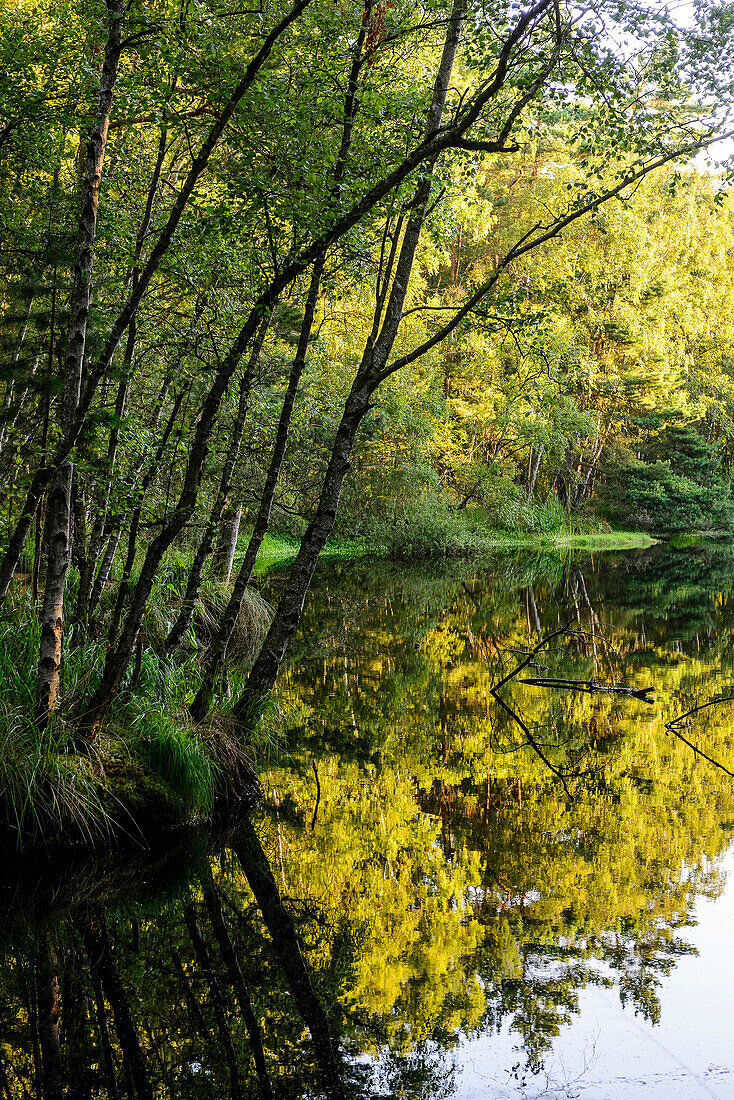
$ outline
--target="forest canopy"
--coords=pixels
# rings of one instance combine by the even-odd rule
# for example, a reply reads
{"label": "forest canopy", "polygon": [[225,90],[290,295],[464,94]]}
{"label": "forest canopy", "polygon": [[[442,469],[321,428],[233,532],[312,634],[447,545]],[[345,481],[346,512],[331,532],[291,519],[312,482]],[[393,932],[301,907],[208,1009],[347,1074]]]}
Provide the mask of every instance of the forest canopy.
{"label": "forest canopy", "polygon": [[143,691],[154,660],[180,679],[171,702],[201,724],[218,695],[244,612],[270,619],[248,586],[268,529],[300,540],[289,582],[229,706],[234,723],[248,731],[276,678],[320,554],[333,532],[402,555],[471,551],[489,530],[532,531],[612,522],[658,532],[730,527],[734,358],[730,253],[734,223],[725,171],[704,175],[692,158],[730,133],[734,75],[729,6],[700,4],[689,27],[663,8],[608,2],[586,7],[545,0],[524,8],[490,2],[302,0],[243,8],[230,2],[3,1],[0,40],[0,229],[2,536],[0,595],[12,622],[35,621],[15,706],[34,737],[54,727],[87,744]]}

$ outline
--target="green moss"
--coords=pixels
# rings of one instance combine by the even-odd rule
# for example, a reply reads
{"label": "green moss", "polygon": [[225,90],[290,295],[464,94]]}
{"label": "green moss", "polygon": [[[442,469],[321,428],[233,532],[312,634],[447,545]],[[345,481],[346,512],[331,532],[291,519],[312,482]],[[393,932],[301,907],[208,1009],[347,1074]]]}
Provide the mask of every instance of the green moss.
{"label": "green moss", "polygon": [[133,840],[141,833],[145,836],[161,829],[175,826],[183,821],[182,804],[162,778],[138,761],[129,758],[106,760],[101,795],[107,810],[116,825],[115,832],[123,836],[127,833]]}

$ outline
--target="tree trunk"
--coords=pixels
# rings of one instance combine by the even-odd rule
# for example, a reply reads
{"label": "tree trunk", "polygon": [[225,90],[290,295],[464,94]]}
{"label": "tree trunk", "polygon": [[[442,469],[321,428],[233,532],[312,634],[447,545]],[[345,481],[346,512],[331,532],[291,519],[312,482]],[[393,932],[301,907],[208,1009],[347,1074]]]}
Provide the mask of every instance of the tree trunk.
{"label": "tree trunk", "polygon": [[[94,123],[87,143],[73,285],[71,296],[61,413],[62,436],[69,432],[75,420],[80,396],[91,296],[91,289],[99,196],[112,100],[122,46],[122,29],[125,12],[124,0],[107,0],[110,20]],[[48,502],[48,565],[41,620],[41,639],[39,651],[36,719],[40,728],[44,728],[58,703],[58,698],[63,622],[64,586],[71,550],[70,511],[73,468],[68,456],[55,475]]]}
{"label": "tree trunk", "polygon": [[538,447],[528,488],[528,499],[532,500],[534,495],[535,486],[539,470],[544,448],[542,442]]}
{"label": "tree trunk", "polygon": [[[268,528],[277,485],[287,445],[293,410],[306,360],[325,263],[325,253],[316,259],[308,291],[296,354],[292,365],[279,419],[275,442],[251,536],[227,607],[223,615],[217,632],[209,648],[209,655],[202,676],[202,682],[190,709],[193,718],[200,722],[209,710],[215,683],[226,656],[226,652],[239,615],[261,545]],[[345,103],[343,128],[339,152],[334,166],[332,198],[338,197],[339,185],[343,178],[350,149],[354,123],[359,104],[357,97],[358,78],[369,21],[366,13],[354,47]]]}
{"label": "tree trunk", "polygon": [[265,1100],[271,1100],[273,1093],[264,1053],[260,1028],[252,1007],[249,994],[235,950],[225,924],[219,900],[212,881],[204,890],[204,898],[209,914],[213,930],[218,943],[221,955],[227,969],[250,1040],[261,1092]]}
{"label": "tree trunk", "polygon": [[266,856],[251,822],[245,821],[237,840],[232,846],[257,902],[292,993],[297,1010],[309,1029],[313,1042],[326,1096],[333,1100],[343,1100],[344,1094],[339,1067],[334,1050],[328,1020],[312,986],[302,955],[298,938],[292,919],[282,902]]}
{"label": "tree trunk", "polygon": [[[431,188],[431,176],[418,185],[402,244],[393,282],[379,334],[374,342],[370,339],[364,351],[360,367],[347,399],[324,480],[316,514],[303,537],[291,574],[288,587],[279,604],[268,634],[249,674],[244,691],[232,711],[249,731],[256,724],[263,701],[274,686],[287,646],[301,619],[306,595],[320,554],[333,528],[344,478],[349,468],[356,435],[374,392],[387,373],[387,362],[400,325],[415,253],[419,241]],[[439,128],[461,30],[465,0],[455,0],[427,119],[426,140]]]}
{"label": "tree trunk", "polygon": [[59,986],[56,954],[47,938],[39,945],[36,968],[36,997],[43,1078],[43,1092],[44,1100],[63,1100],[64,1091],[60,1042],[59,1037]]}
{"label": "tree trunk", "polygon": [[276,487],[285,453],[293,409],[305,361],[324,264],[322,257],[316,264],[312,277],[296,355],[291,370],[278,425],[275,444],[253,530],[227,607],[224,613],[218,630],[209,648],[209,654],[202,678],[202,683],[190,708],[192,716],[199,722],[208,712],[215,682],[223,663],[228,645],[237,621],[260,547],[268,528]]}
{"label": "tree trunk", "polygon": [[243,510],[242,503],[236,504],[230,503],[225,509],[220,524],[220,534],[212,560],[212,571],[225,585],[229,584],[237,547],[239,532]]}
{"label": "tree trunk", "polygon": [[185,396],[185,391],[181,391],[176,396],[165,428],[153,458],[143,479],[140,488],[140,503],[134,510],[128,535],[128,545],[126,559],[117,595],[115,607],[108,635],[110,646],[114,644],[129,586],[129,579],[133,570],[137,547],[137,537],[142,510],[142,503],[150,483],[158,472],[163,455]]}
{"label": "tree trunk", "polygon": [[200,970],[209,987],[211,1001],[230,1076],[230,1095],[233,1100],[241,1100],[241,1092],[237,1059],[231,1032],[227,1020],[226,1007],[223,995],[211,963],[208,947],[204,941],[197,923],[193,904],[189,903],[184,910],[184,918],[194,950]]}
{"label": "tree trunk", "polygon": [[[247,67],[243,76],[218,115],[194,160],[169,214],[142,269],[137,283],[112,327],[102,350],[92,370],[72,421],[64,426],[64,432],[52,459],[37,469],[0,568],[0,606],[5,599],[11,580],[28,536],[38,504],[47,487],[67,462],[88,415],[97,387],[109,368],[115,351],[137,310],[150,283],[169,247],[181,218],[221,136],[241,101],[270,55],[276,42],[301,15],[312,0],[299,0],[265,38],[261,47]],[[282,291],[313,260],[313,255],[301,264],[293,262],[258,301],[252,313],[260,316],[265,301],[274,302]],[[107,0],[115,9],[124,15],[124,0]],[[119,26],[122,21],[120,17],[112,21]]]}
{"label": "tree trunk", "polygon": [[[126,404],[137,332],[137,315],[133,315],[129,324],[123,364],[123,376],[118,386],[115,407],[115,418],[109,439],[106,464],[107,474],[106,483],[95,519],[87,553],[89,568],[80,579],[74,619],[80,626],[83,637],[86,633],[90,611],[89,602],[93,577],[101,547],[113,481],[113,474],[120,433],[120,424],[125,413]],[[149,229],[162,168],[165,157],[167,140],[167,128],[164,124],[160,130],[157,155],[148,189],[144,211],[136,238],[132,269],[129,285],[134,291],[140,279],[140,260],[144,243]]]}
{"label": "tree trunk", "polygon": [[86,920],[78,926],[93,973],[99,979],[103,993],[113,1009],[115,1028],[123,1054],[131,1073],[139,1100],[153,1100],[153,1093],[148,1076],[144,1055],[132,1015],[128,999],[116,969],[108,933],[103,917],[99,915],[92,920]]}
{"label": "tree trunk", "polygon": [[[11,374],[6,386],[3,404],[3,421],[0,427],[0,455],[12,431],[21,410],[23,397],[27,389],[27,384],[23,387],[18,387],[14,376],[16,372],[27,333],[28,325],[33,303],[32,295],[28,300],[17,343],[11,359]],[[11,415],[11,410],[14,398],[17,404],[15,413]],[[37,359],[30,376],[36,373]]]}

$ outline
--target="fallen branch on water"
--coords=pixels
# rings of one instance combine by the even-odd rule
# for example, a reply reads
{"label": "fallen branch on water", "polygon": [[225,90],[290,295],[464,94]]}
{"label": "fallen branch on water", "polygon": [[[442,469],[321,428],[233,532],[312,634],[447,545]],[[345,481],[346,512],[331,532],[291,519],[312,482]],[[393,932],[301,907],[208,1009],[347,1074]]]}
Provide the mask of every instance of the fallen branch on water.
{"label": "fallen branch on water", "polygon": [[535,678],[521,679],[517,682],[533,686],[557,689],[568,689],[591,694],[602,693],[614,694],[638,699],[652,705],[654,701],[648,694],[653,690],[653,686],[638,689],[624,685],[602,685],[593,680],[575,680],[556,678]]}

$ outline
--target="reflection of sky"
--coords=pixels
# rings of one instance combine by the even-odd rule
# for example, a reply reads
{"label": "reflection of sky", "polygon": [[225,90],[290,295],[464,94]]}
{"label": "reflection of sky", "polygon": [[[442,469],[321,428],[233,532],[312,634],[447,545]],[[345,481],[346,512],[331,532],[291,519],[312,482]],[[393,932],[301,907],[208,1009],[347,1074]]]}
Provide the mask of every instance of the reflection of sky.
{"label": "reflection of sky", "polygon": [[683,1100],[734,1100],[734,848],[730,850],[721,865],[726,874],[726,887],[718,900],[700,898],[695,907],[697,926],[682,928],[679,935],[698,950],[698,955],[679,957],[669,977],[662,976],[658,992],[661,1008],[660,1024],[654,1026],[634,1014],[634,1007],[622,1008],[617,990],[591,987],[580,992],[580,1012],[553,1042],[553,1052],[546,1057],[545,1072],[537,1077],[527,1074],[524,1090],[512,1074],[512,1067],[522,1060],[516,1047],[518,1036],[505,1026],[499,1035],[467,1042],[456,1060],[463,1066],[455,1094],[456,1100],[558,1100]]}

